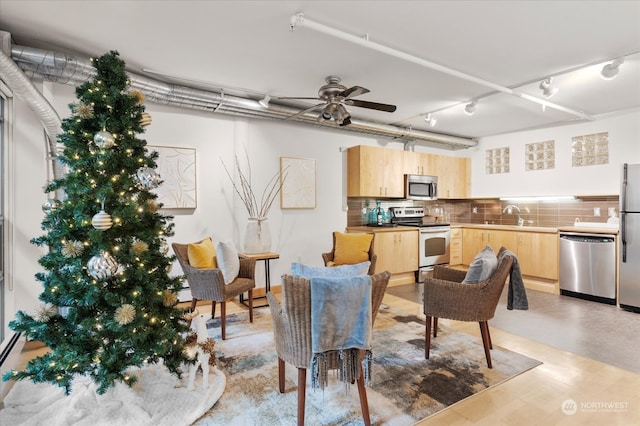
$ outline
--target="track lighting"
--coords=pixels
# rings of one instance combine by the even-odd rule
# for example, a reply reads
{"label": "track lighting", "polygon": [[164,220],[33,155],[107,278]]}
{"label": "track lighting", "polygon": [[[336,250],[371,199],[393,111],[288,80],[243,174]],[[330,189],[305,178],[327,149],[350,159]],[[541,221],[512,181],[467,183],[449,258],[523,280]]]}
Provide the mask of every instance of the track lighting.
{"label": "track lighting", "polygon": [[612,62],[604,65],[601,71],[601,77],[606,80],[610,80],[616,77],[619,72],[619,66],[624,63],[624,56],[616,59]]}
{"label": "track lighting", "polygon": [[270,95],[265,95],[262,99],[257,102],[264,108],[269,108],[269,104],[271,97]]}
{"label": "track lighting", "polygon": [[476,110],[477,100],[475,100],[465,106],[464,110],[465,114],[469,115],[470,116],[474,114],[475,114]]}
{"label": "track lighting", "polygon": [[548,78],[544,80],[540,83],[539,87],[543,92],[543,94],[545,98],[549,98],[555,95],[559,90],[557,87],[553,87],[552,84],[552,77],[548,77]]}
{"label": "track lighting", "polygon": [[424,117],[425,122],[427,122],[430,127],[434,127],[435,126],[437,122],[437,118],[431,115],[433,114],[429,113]]}

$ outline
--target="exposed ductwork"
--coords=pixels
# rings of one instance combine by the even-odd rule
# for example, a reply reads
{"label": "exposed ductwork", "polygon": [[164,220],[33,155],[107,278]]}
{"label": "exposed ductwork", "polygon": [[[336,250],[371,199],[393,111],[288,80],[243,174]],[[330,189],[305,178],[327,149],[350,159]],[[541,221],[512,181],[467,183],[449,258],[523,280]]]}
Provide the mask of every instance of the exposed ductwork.
{"label": "exposed ductwork", "polygon": [[[253,118],[285,120],[289,119],[311,125],[362,133],[409,142],[425,142],[429,144],[443,145],[453,149],[469,148],[478,145],[476,140],[422,131],[379,123],[352,119],[350,125],[341,127],[330,121],[319,122],[315,114],[310,113],[298,115],[291,119],[293,115],[300,113],[304,109],[291,104],[272,98],[268,109],[259,104],[259,100],[229,95],[222,91],[212,91],[171,84],[128,72],[132,87],[141,91],[149,102],[185,108]],[[29,78],[40,78],[57,83],[77,86],[91,79],[96,74],[90,60],[71,57],[63,53],[53,52],[40,49],[14,45],[11,49],[11,57]]]}

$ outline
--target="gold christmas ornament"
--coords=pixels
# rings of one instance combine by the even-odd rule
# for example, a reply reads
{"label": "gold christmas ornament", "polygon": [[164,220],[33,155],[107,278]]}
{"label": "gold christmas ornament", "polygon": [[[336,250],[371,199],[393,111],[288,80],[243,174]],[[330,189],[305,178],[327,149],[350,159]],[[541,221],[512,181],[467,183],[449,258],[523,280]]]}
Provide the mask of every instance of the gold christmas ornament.
{"label": "gold christmas ornament", "polygon": [[141,113],[141,117],[140,124],[145,127],[150,125],[152,122],[152,118],[150,114],[146,112]]}
{"label": "gold christmas ornament", "polygon": [[149,247],[147,243],[143,241],[138,240],[134,242],[133,242],[131,247],[131,251],[136,255],[138,256],[149,249]]}
{"label": "gold christmas ornament", "polygon": [[66,257],[72,257],[70,258],[78,257],[82,253],[84,249],[84,245],[79,241],[74,240],[72,241],[65,241],[62,246],[61,253]]}
{"label": "gold christmas ornament", "polygon": [[171,307],[177,303],[178,299],[175,293],[174,293],[169,290],[165,290],[163,294],[163,305],[167,307]]}
{"label": "gold christmas ornament", "polygon": [[147,200],[146,203],[146,208],[149,212],[154,213],[158,210],[158,206],[156,202],[153,200]]}
{"label": "gold christmas ornament", "polygon": [[135,89],[130,92],[130,96],[135,99],[137,104],[141,105],[144,101],[145,99],[145,95],[140,91]]}
{"label": "gold christmas ornament", "polygon": [[90,105],[88,105],[83,102],[78,102],[75,106],[74,110],[77,115],[82,118],[89,118],[93,117],[93,107]]}
{"label": "gold christmas ornament", "polygon": [[121,325],[125,325],[131,323],[135,319],[136,311],[135,307],[129,304],[124,304],[116,309],[114,316],[114,319]]}
{"label": "gold christmas ornament", "polygon": [[113,221],[110,215],[103,210],[100,211],[100,212],[93,216],[92,221],[92,226],[96,229],[103,231],[110,229],[113,225]]}

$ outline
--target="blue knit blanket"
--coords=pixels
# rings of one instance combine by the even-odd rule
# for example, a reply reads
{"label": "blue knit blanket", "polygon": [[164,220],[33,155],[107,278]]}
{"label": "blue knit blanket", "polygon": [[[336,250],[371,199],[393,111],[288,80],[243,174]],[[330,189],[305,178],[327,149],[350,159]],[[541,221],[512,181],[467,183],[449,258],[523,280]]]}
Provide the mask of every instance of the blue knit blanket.
{"label": "blue knit blanket", "polygon": [[[371,277],[366,275],[351,277],[311,277],[311,324],[313,357],[311,363],[311,374],[312,388],[324,388],[327,381],[328,357],[335,353],[338,358],[338,376],[346,384],[351,383],[364,374],[367,383],[370,377],[372,316],[371,307]],[[360,350],[365,351],[364,364],[361,369]]]}

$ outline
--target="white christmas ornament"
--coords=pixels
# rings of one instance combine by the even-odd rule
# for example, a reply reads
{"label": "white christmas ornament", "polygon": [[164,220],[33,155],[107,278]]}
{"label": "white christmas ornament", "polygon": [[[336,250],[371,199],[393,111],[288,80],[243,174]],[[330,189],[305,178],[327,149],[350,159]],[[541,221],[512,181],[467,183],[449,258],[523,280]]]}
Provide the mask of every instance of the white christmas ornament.
{"label": "white christmas ornament", "polygon": [[99,148],[104,149],[109,149],[115,145],[115,140],[112,134],[108,132],[104,131],[98,131],[94,136],[94,142]]}
{"label": "white christmas ornament", "polygon": [[101,254],[93,256],[87,263],[87,268],[89,275],[98,280],[106,280],[115,274],[118,269],[118,263],[110,253],[103,251]]}
{"label": "white christmas ornament", "polygon": [[93,228],[103,231],[110,229],[112,227],[113,223],[111,216],[102,209],[100,212],[93,216],[92,221]]}

